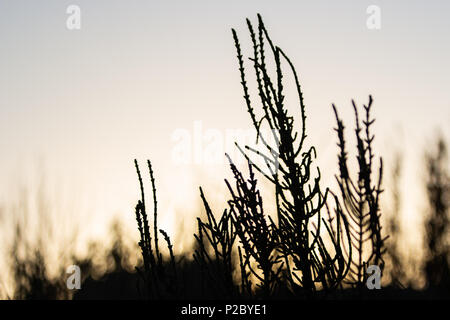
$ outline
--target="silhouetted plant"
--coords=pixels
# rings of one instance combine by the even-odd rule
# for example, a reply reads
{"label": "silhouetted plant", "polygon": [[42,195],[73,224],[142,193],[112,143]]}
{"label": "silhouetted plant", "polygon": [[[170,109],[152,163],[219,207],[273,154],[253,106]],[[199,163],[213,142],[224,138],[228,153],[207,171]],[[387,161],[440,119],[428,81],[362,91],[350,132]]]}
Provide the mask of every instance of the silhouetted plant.
{"label": "silhouetted plant", "polygon": [[[332,231],[333,227],[329,225],[330,219],[326,220],[321,216],[326,206],[328,188],[322,193],[320,185],[320,172],[317,167],[317,177],[312,177],[313,161],[316,155],[315,147],[305,148],[306,130],[306,117],[303,96],[295,68],[285,53],[271,41],[260,15],[258,15],[258,37],[255,33],[251,23],[247,18],[247,23],[253,47],[253,57],[251,58],[256,76],[258,93],[263,114],[259,119],[256,114],[254,105],[251,101],[245,75],[244,63],[238,38],[234,28],[232,31],[236,47],[240,74],[247,108],[256,131],[257,141],[261,140],[266,150],[262,152],[248,146],[243,150],[239,148],[255,169],[274,185],[275,190],[278,225],[275,227],[278,241],[278,249],[285,262],[287,277],[292,290],[299,287],[310,297],[317,289],[316,283],[321,283],[324,288],[331,289],[338,285],[347,272],[348,264],[340,249],[342,239],[346,239],[341,232],[346,222],[339,209],[335,211],[339,237],[335,238],[336,232]],[[283,78],[283,63],[293,75],[297,93],[301,117],[301,127],[299,132],[295,129],[293,116],[289,116],[285,101]],[[274,57],[276,78],[272,81],[267,65],[265,47],[266,42],[269,47],[269,51]],[[255,154],[266,163],[268,173],[251,161],[249,153]],[[262,134],[260,128],[264,124],[270,129],[275,145],[269,145],[268,138]],[[331,249],[326,247],[321,228],[325,228],[326,238],[332,238],[329,242]]]}
{"label": "silhouetted plant", "polygon": [[[282,259],[277,253],[277,249],[279,245],[278,237],[275,225],[270,217],[264,214],[263,203],[259,190],[257,188],[257,181],[253,172],[251,164],[249,162],[249,180],[245,179],[242,174],[236,167],[228,156],[235,181],[235,190],[226,179],[226,183],[233,199],[228,201],[230,208],[230,213],[236,233],[240,241],[240,245],[243,249],[241,256],[241,273],[248,279],[250,274],[258,280],[257,287],[261,290],[263,297],[269,297],[275,292],[280,281],[280,277],[283,265]],[[251,290],[245,290],[251,293]]]}
{"label": "silhouetted plant", "polygon": [[429,153],[425,154],[427,174],[426,186],[429,205],[429,213],[425,224],[427,253],[425,265],[425,271],[426,281],[428,286],[450,288],[450,269],[449,265],[450,253],[450,247],[448,243],[449,227],[449,212],[450,190],[450,176],[448,172],[448,168],[447,151],[444,140],[440,138],[437,144],[437,150],[435,154]]}
{"label": "silhouetted plant", "polygon": [[147,295],[151,298],[179,298],[182,294],[180,286],[181,282],[177,276],[175,259],[169,237],[164,230],[159,230],[167,243],[170,255],[170,261],[169,265],[166,264],[159,249],[157,231],[157,202],[155,182],[151,162],[147,161],[152,187],[154,210],[154,219],[153,223],[154,227],[154,250],[152,246],[152,240],[150,230],[150,225],[146,209],[144,187],[142,178],[137,161],[135,159],[135,165],[139,181],[141,193],[141,198],[135,208],[136,219],[140,236],[139,246],[140,246],[143,259],[144,267],[143,271],[137,268],[146,283]]}
{"label": "silhouetted plant", "polygon": [[375,120],[371,118],[370,113],[373,100],[369,95],[369,103],[364,105],[365,117],[361,123],[357,107],[353,100],[352,104],[354,109],[356,126],[355,133],[357,144],[357,158],[359,171],[355,182],[352,177],[347,163],[348,157],[344,135],[344,123],[339,117],[335,106],[333,105],[337,123],[338,146],[340,151],[338,155],[339,169],[340,174],[336,177],[340,190],[340,197],[344,214],[349,222],[351,241],[351,247],[342,247],[351,261],[351,265],[348,282],[359,287],[364,287],[366,278],[366,267],[370,265],[378,265],[382,271],[384,267],[383,254],[385,250],[384,242],[386,238],[382,238],[381,229],[379,199],[382,192],[381,186],[383,169],[381,157],[378,173],[378,178],[376,182],[373,181],[373,163],[374,159],[373,146],[374,136],[371,132],[371,126]]}
{"label": "silhouetted plant", "polygon": [[[206,213],[206,219],[197,219],[196,247],[193,256],[202,278],[202,293],[223,297],[275,297],[285,288],[296,297],[316,297],[319,290],[326,295],[342,285],[348,274],[350,283],[362,286],[365,279],[365,267],[369,264],[377,264],[383,269],[384,239],[381,235],[379,200],[381,192],[382,164],[381,159],[377,184],[372,183],[373,139],[370,128],[374,121],[370,118],[371,98],[365,108],[366,116],[361,127],[357,109],[354,103],[359,171],[357,181],[353,182],[348,170],[344,134],[344,126],[333,105],[338,125],[340,175],[337,179],[341,191],[340,197],[334,194],[327,188],[323,192],[320,183],[320,170],[314,175],[315,147],[305,147],[306,135],[306,123],[305,106],[297,72],[287,56],[270,38],[259,14],[257,35],[248,19],[247,23],[253,47],[252,62],[255,74],[262,115],[257,117],[255,105],[250,99],[241,47],[236,32],[232,29],[238,59],[241,82],[248,111],[256,132],[256,143],[262,142],[264,152],[246,145],[244,149],[236,145],[248,161],[249,177],[247,179],[228,157],[235,184],[225,180],[231,195],[229,206],[217,221],[200,187],[200,194]],[[177,267],[168,236],[161,231],[168,243],[171,260],[171,272],[168,272],[158,248],[157,238],[152,242],[145,204],[143,182],[136,162],[142,197],[136,207],[136,213],[146,281],[150,290],[150,297],[178,296],[181,291],[177,284]],[[285,103],[284,82],[284,71],[286,67],[292,74],[298,98],[301,126],[297,129]],[[275,198],[275,222],[270,213],[265,213],[254,169],[273,185]],[[273,57],[275,69],[275,78],[271,78],[266,57],[265,44]],[[154,232],[156,235],[156,191],[150,162],[148,162],[153,189],[154,207]],[[239,266],[241,282],[239,288],[233,276]],[[265,136],[260,128],[264,125],[269,128],[271,136]],[[256,164],[252,159],[263,160],[264,168]],[[272,144],[268,142],[270,138],[274,140]]]}
{"label": "silhouetted plant", "polygon": [[193,257],[201,269],[202,279],[202,289],[203,293],[213,290],[216,297],[229,298],[234,298],[238,296],[239,292],[233,280],[233,274],[235,267],[235,262],[233,258],[233,251],[236,235],[230,213],[225,209],[218,223],[207,201],[202,189],[200,187],[200,195],[205,208],[207,221],[205,222],[197,217],[198,227],[198,233],[194,235],[196,242],[196,248]]}

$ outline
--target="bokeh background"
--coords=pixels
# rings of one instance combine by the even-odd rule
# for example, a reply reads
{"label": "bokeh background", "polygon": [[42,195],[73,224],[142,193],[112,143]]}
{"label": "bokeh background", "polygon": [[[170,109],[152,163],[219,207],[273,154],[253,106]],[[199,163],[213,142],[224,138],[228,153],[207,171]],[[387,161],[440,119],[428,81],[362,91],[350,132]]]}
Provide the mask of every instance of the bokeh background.
{"label": "bokeh background", "polygon": [[[111,220],[120,219],[127,236],[137,240],[133,211],[139,192],[133,160],[152,160],[157,182],[161,225],[175,237],[176,250],[181,251],[191,246],[196,214],[200,212],[198,187],[202,184],[214,207],[224,208],[227,195],[223,179],[230,176],[225,157],[212,163],[194,157],[209,144],[207,130],[217,130],[225,136],[227,130],[247,130],[252,127],[242,97],[233,42],[230,29],[237,28],[245,52],[251,52],[244,17],[255,19],[257,12],[262,15],[274,41],[287,53],[297,68],[305,97],[308,118],[309,144],[316,145],[325,184],[333,186],[337,170],[335,126],[331,105],[335,102],[351,133],[352,99],[358,104],[367,103],[369,94],[373,94],[377,153],[387,162],[385,186],[389,190],[389,171],[397,153],[403,157],[401,220],[406,229],[401,243],[405,252],[420,250],[422,244],[421,225],[425,208],[423,154],[440,134],[448,144],[450,137],[450,44],[448,40],[450,3],[444,0],[418,1],[233,1],[86,1],[41,1],[5,0],[0,2],[0,233],[4,238],[0,245],[0,270],[8,270],[8,247],[14,233],[14,221],[27,215],[27,237],[51,224],[54,239],[49,246],[60,246],[67,241],[83,252],[90,239],[107,239]],[[181,144],[175,133],[181,131],[192,136],[192,160],[181,164],[174,155],[174,149]],[[67,30],[68,5],[78,5],[81,10],[81,30]],[[376,4],[381,10],[381,30],[367,29],[367,8]],[[49,220],[43,223],[39,213],[44,211]],[[233,153],[228,143],[222,151]],[[75,240],[66,240],[74,231]],[[2,287],[8,288],[7,276]]]}

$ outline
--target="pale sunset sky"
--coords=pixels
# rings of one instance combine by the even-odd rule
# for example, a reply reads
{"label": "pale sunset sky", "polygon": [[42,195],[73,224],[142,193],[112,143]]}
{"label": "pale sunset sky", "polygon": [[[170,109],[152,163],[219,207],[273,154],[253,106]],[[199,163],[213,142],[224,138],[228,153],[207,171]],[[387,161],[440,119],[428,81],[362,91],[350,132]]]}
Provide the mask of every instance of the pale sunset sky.
{"label": "pale sunset sky", "polygon": [[[111,217],[119,217],[130,227],[131,237],[137,237],[134,227],[134,206],[140,195],[133,160],[138,159],[145,174],[145,160],[152,159],[157,184],[161,226],[173,234],[177,229],[185,231],[184,236],[192,240],[193,216],[201,212],[198,188],[201,184],[214,207],[221,209],[226,206],[227,195],[223,178],[231,176],[224,155],[213,163],[206,163],[202,157],[213,136],[225,138],[230,130],[252,130],[243,98],[231,28],[237,29],[245,57],[252,54],[245,17],[257,24],[256,14],[261,13],[273,40],[285,51],[297,68],[306,102],[308,143],[316,145],[324,184],[332,187],[337,170],[335,122],[331,104],[335,103],[346,123],[350,149],[354,148],[352,98],[360,105],[367,103],[369,93],[374,99],[376,153],[384,158],[387,190],[394,151],[401,150],[405,162],[402,181],[404,205],[402,213],[406,226],[417,229],[425,203],[421,197],[423,174],[422,156],[425,149],[431,146],[439,132],[450,143],[450,2],[445,0],[415,1],[331,1],[180,1],[96,0],[46,1],[0,0],[0,228],[6,229],[25,188],[31,196],[41,187],[55,216],[90,236],[103,235]],[[174,156],[180,132],[190,136],[191,161],[181,163]],[[81,11],[81,29],[69,30],[65,24],[70,15],[65,11],[69,5],[77,5]],[[369,14],[365,11],[372,4],[381,9],[381,29],[371,31],[366,24]],[[226,141],[220,153],[233,153]],[[298,106],[294,103],[288,107],[297,116]],[[150,191],[149,178],[145,175],[146,189]],[[418,237],[408,232],[412,242]]]}

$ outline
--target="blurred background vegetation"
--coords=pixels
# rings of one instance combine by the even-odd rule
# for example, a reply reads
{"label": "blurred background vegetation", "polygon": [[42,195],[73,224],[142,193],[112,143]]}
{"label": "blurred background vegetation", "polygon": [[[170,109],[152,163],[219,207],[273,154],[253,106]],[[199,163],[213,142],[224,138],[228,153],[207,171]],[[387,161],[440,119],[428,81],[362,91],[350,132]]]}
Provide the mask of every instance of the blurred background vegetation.
{"label": "blurred background vegetation", "polygon": [[[78,236],[80,226],[63,223],[58,219],[45,193],[39,192],[33,195],[23,192],[17,205],[9,207],[1,206],[0,222],[3,232],[1,257],[0,294],[2,299],[142,299],[142,279],[137,275],[135,267],[142,266],[137,230],[125,228],[121,218],[111,217],[107,237],[86,241]],[[421,233],[415,235],[423,245],[419,247],[409,247],[403,234],[408,228],[408,215],[402,216],[401,211],[402,204],[409,199],[403,198],[400,186],[405,158],[400,151],[393,156],[393,160],[387,163],[385,191],[382,207],[384,216],[382,224],[390,238],[386,241],[387,248],[386,265],[382,280],[383,287],[399,289],[406,289],[421,293],[420,297],[442,297],[442,292],[447,295],[450,287],[449,267],[450,257],[449,241],[450,233],[449,215],[450,185],[449,165],[446,142],[443,137],[439,136],[424,150],[422,162],[423,191],[428,201],[422,208],[418,208],[422,217]],[[184,234],[182,239],[174,234],[175,241],[185,241],[190,244],[183,252],[179,252],[177,261],[183,265],[183,271],[195,278],[195,269],[190,267],[193,260],[192,235]],[[65,269],[70,265],[77,265],[81,267],[82,281],[81,290],[67,290],[66,283],[68,276]],[[196,287],[195,281],[192,281],[191,286]],[[183,234],[182,228],[178,231]]]}

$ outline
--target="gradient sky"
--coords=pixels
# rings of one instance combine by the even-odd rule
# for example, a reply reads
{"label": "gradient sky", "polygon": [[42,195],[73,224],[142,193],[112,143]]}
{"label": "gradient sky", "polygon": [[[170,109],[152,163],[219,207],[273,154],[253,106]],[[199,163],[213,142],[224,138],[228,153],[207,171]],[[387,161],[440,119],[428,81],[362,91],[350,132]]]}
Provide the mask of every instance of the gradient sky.
{"label": "gradient sky", "polygon": [[[256,23],[256,13],[261,13],[273,40],[286,52],[297,68],[307,104],[309,143],[318,147],[318,162],[323,168],[325,183],[332,184],[336,168],[336,141],[331,103],[336,103],[351,135],[353,121],[351,98],[359,104],[367,103],[369,94],[373,94],[377,152],[389,163],[396,148],[403,151],[405,160],[404,185],[405,215],[410,226],[419,221],[416,212],[425,206],[420,198],[422,170],[421,161],[423,150],[431,144],[439,130],[450,143],[450,41],[450,1],[444,1],[202,1],[74,1],[43,1],[0,0],[0,205],[5,216],[23,186],[33,191],[42,175],[58,215],[76,217],[85,232],[100,232],[106,218],[117,215],[133,225],[133,207],[140,194],[132,160],[152,159],[157,180],[162,226],[171,229],[192,220],[183,219],[199,212],[198,185],[204,186],[206,193],[220,209],[225,201],[223,178],[229,176],[227,162],[210,165],[195,163],[181,165],[174,162],[171,155],[176,144],[172,139],[175,131],[183,129],[194,134],[195,123],[201,123],[204,130],[249,129],[251,125],[242,96],[235,52],[230,29],[236,28],[247,56],[251,52],[245,21],[246,16]],[[67,8],[72,3],[81,7],[81,30],[70,31],[66,28]],[[366,26],[368,5],[378,5],[381,9],[381,30],[369,30]],[[293,103],[292,112],[298,111]]]}

